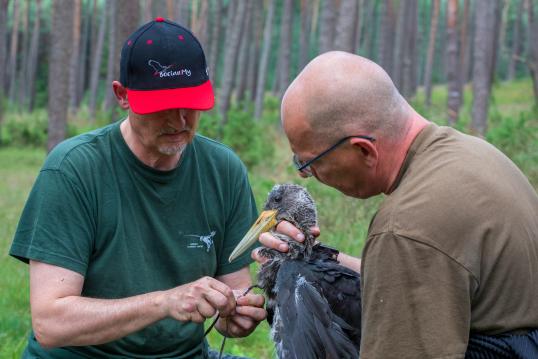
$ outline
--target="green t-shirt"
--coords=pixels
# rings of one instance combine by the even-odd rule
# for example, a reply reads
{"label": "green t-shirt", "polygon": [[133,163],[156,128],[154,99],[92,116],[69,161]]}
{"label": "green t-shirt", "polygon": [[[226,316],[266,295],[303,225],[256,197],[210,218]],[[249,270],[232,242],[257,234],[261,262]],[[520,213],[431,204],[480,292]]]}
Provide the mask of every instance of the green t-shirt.
{"label": "green t-shirt", "polygon": [[[178,168],[170,171],[159,171],[147,166],[135,157],[123,139],[118,122],[98,130],[64,141],[50,153],[33,187],[19,223],[9,254],[26,262],[30,259],[66,268],[84,275],[83,296],[107,299],[128,297],[144,293],[172,288],[206,276],[214,277],[234,272],[251,263],[249,252],[230,264],[227,257],[256,218],[256,207],[244,165],[230,149],[198,134],[184,151]],[[97,346],[67,347],[48,351],[40,347],[32,332],[26,353],[28,357],[161,357],[194,358],[203,357],[208,347],[203,338],[203,325],[164,319],[117,341]]]}

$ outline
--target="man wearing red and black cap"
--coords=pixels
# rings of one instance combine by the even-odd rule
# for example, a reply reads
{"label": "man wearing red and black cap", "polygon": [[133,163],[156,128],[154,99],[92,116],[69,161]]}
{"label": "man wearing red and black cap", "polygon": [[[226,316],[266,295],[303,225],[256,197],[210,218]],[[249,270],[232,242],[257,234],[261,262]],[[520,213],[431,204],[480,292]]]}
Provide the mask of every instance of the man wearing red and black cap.
{"label": "man wearing red and black cap", "polygon": [[113,89],[119,105],[129,113],[125,120],[62,142],[51,152],[42,168],[23,212],[10,252],[12,256],[30,263],[30,297],[33,327],[24,358],[133,357],[205,358],[209,356],[202,323],[217,313],[221,315],[216,327],[225,336],[247,336],[265,316],[262,295],[236,295],[251,285],[248,267],[251,261],[247,254],[230,264],[226,259],[257,216],[256,207],[244,165],[229,148],[196,133],[201,111],[212,109],[214,97],[202,48],[190,31],[172,22],[158,18],[141,27],[127,39],[122,49],[120,81],[113,81]]}

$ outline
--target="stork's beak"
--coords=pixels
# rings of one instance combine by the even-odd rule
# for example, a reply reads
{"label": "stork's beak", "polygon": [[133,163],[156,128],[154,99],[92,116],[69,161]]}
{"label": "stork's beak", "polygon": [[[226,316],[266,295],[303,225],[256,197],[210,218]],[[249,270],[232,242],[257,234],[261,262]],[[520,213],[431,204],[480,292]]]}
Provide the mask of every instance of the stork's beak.
{"label": "stork's beak", "polygon": [[262,212],[256,221],[242,239],[236,247],[231,254],[229,258],[229,262],[231,262],[238,257],[253,245],[257,241],[260,234],[269,230],[277,224],[276,216],[277,214],[277,210],[268,210]]}

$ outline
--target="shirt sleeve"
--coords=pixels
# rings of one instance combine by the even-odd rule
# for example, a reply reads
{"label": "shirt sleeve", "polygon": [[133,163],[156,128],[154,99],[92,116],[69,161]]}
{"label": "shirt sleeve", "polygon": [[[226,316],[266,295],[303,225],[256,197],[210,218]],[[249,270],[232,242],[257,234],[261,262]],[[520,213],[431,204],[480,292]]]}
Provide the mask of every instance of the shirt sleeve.
{"label": "shirt sleeve", "polygon": [[470,327],[471,299],[476,282],[473,276],[454,259],[427,244],[391,233],[384,233],[369,239],[363,252],[362,273],[363,298],[362,321],[361,358],[464,358],[467,346]]}
{"label": "shirt sleeve", "polygon": [[88,201],[86,196],[75,183],[59,170],[41,170],[27,201],[17,228],[10,251],[10,255],[23,261],[35,260],[62,267],[85,275],[92,251],[95,226]]}
{"label": "shirt sleeve", "polygon": [[228,259],[233,250],[257,218],[257,213],[256,204],[244,165],[240,163],[235,173],[235,180],[232,180],[232,190],[231,197],[232,199],[230,209],[226,221],[225,240],[219,258],[218,266],[216,275],[218,276],[231,273],[237,271],[253,262],[250,255],[251,250],[258,246],[258,242],[231,263],[229,263]]}

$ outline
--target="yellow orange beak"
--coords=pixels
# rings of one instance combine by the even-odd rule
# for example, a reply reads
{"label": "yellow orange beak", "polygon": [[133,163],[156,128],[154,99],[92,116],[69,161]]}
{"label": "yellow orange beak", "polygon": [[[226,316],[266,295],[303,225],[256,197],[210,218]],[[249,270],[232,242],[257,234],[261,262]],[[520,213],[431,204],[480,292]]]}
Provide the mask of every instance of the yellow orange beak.
{"label": "yellow orange beak", "polygon": [[262,212],[258,218],[238,244],[231,254],[229,258],[229,262],[233,261],[253,245],[258,239],[261,233],[269,231],[273,227],[277,224],[276,216],[278,212],[275,210],[268,210]]}

